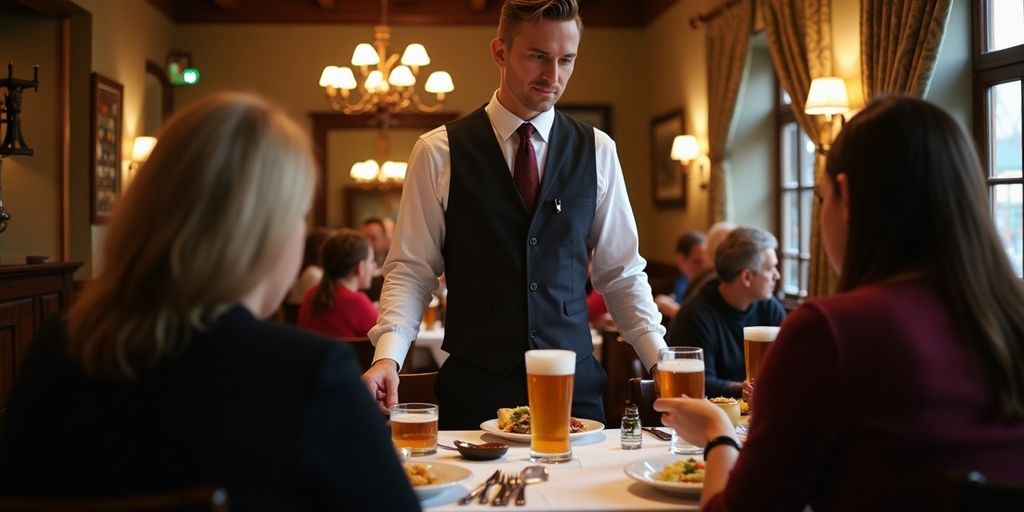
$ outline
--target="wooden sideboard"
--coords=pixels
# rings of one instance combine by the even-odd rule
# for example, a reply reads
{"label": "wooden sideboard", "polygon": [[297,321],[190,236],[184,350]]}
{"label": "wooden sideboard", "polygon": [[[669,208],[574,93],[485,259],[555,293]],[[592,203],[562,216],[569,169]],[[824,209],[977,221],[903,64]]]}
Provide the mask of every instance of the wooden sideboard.
{"label": "wooden sideboard", "polygon": [[6,408],[6,399],[18,374],[20,366],[37,329],[51,314],[66,311],[73,299],[74,285],[73,274],[81,266],[79,262],[7,266],[0,266],[0,411]]}

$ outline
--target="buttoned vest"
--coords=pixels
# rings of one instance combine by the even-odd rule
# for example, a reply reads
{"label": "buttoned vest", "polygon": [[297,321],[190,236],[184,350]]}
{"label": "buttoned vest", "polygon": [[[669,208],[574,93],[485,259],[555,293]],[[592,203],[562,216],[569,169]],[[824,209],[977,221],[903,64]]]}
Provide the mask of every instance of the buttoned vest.
{"label": "buttoned vest", "polygon": [[595,213],[597,191],[594,129],[556,111],[547,148],[546,163],[534,212],[526,211],[484,108],[446,125],[451,157],[451,178],[445,219],[447,232],[442,250],[448,289],[445,334],[442,348],[450,354],[497,373],[507,375],[524,362],[524,351],[534,348],[558,348],[576,351],[578,361],[592,354],[593,348],[589,331],[585,287],[589,255],[588,239]]}

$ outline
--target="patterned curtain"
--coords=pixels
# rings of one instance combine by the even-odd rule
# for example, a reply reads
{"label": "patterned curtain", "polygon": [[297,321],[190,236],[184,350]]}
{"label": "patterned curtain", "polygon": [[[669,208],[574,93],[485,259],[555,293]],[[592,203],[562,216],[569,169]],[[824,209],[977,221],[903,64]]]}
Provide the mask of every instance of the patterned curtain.
{"label": "patterned curtain", "polygon": [[726,157],[735,109],[749,58],[749,43],[753,27],[754,3],[750,1],[738,3],[725,10],[718,16],[706,23],[707,79],[708,107],[708,132],[710,167],[709,214],[710,224],[727,219],[731,211],[729,194],[730,180]]}
{"label": "patterned curtain", "polygon": [[861,48],[862,76],[865,96],[868,100],[889,93],[897,93],[920,97],[924,96],[929,85],[952,6],[952,0],[861,0]]}
{"label": "patterned curtain", "polygon": [[[798,124],[819,147],[828,142],[829,127],[820,116],[808,116],[803,112],[809,86],[813,77],[832,76],[832,52],[830,0],[760,0],[765,26],[766,37],[776,73],[782,85],[792,100],[791,107]],[[824,296],[832,293],[838,278],[830,267],[821,241],[819,218],[819,205],[816,200],[812,209],[810,259],[808,297]],[[819,180],[824,170],[824,157],[819,151],[815,157],[815,180]]]}

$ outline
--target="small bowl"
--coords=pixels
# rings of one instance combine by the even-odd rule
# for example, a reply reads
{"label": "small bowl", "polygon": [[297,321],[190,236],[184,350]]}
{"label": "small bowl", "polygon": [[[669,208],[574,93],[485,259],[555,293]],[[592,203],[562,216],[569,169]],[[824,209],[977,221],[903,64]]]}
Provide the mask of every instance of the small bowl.
{"label": "small bowl", "polygon": [[498,443],[490,443],[476,444],[455,440],[454,444],[464,459],[473,460],[492,460],[497,459],[505,455],[509,449],[509,445]]}
{"label": "small bowl", "polygon": [[738,400],[731,398],[718,397],[710,399],[712,403],[724,410],[732,423],[734,427],[738,425],[740,420],[740,406]]}

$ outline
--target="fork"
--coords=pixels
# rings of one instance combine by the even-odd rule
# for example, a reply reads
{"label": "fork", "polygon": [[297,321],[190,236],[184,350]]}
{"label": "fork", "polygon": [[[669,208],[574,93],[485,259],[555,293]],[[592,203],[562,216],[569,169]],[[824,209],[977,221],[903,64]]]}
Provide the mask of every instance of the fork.
{"label": "fork", "polygon": [[492,503],[493,506],[507,506],[509,502],[521,484],[518,476],[511,472],[507,477],[507,483],[506,485]]}

